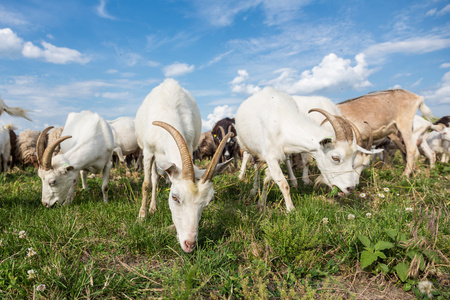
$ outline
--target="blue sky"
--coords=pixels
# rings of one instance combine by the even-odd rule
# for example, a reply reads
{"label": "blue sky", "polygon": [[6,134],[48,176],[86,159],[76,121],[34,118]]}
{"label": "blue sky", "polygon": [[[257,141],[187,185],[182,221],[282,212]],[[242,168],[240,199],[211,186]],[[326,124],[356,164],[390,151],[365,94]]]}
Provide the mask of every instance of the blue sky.
{"label": "blue sky", "polygon": [[188,0],[134,1],[106,0],[73,1],[61,0],[1,0],[0,5],[0,96],[7,105],[28,108],[33,122],[1,115],[0,124],[14,123],[20,131],[29,128],[41,130],[48,125],[62,126],[69,112],[85,110],[96,111],[108,121],[121,116],[134,116],[146,95],[167,77],[173,77],[196,98],[203,120],[203,130],[207,130],[220,118],[233,115],[241,102],[257,90],[269,85],[291,94],[327,96],[337,103],[373,91],[391,88],[402,88],[424,96],[426,103],[438,117],[450,114],[450,1],[383,0],[371,1],[245,0]]}

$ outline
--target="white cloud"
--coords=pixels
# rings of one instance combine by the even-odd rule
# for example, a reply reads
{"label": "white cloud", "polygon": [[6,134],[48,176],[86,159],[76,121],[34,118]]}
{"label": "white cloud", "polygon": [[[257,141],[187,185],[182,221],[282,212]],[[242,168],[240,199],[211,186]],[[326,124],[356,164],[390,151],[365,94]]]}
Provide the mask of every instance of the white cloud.
{"label": "white cloud", "polygon": [[432,16],[436,14],[437,10],[436,8],[432,8],[434,9],[429,9],[431,10],[427,11],[426,16]]}
{"label": "white cloud", "polygon": [[439,86],[436,90],[431,90],[427,92],[424,93],[424,95],[425,101],[429,101],[434,102],[440,104],[450,104],[450,72],[448,72],[443,75],[441,82]]}
{"label": "white cloud", "polygon": [[2,28],[4,29],[0,29],[0,57],[3,56],[7,56],[12,58],[17,57],[18,57],[23,45],[23,40],[19,37],[9,28]]}
{"label": "white cloud", "polygon": [[112,92],[103,92],[105,93],[101,93],[101,97],[109,99],[120,100],[125,100],[130,97],[130,93],[128,92],[120,92],[116,93]]}
{"label": "white cloud", "polygon": [[13,25],[17,26],[20,25],[24,25],[28,24],[28,22],[24,16],[18,13],[7,11],[4,7],[0,5],[0,23],[4,24],[8,26]]}
{"label": "white cloud", "polygon": [[436,14],[439,16],[446,15],[444,14],[450,13],[450,4],[447,4],[444,8],[437,12]]}
{"label": "white cloud", "polygon": [[226,117],[228,117],[233,118],[235,114],[235,108],[233,107],[229,107],[228,105],[224,105],[222,106],[218,106],[214,108],[213,113],[209,114],[208,113],[207,120],[202,119],[202,129],[203,131],[207,131],[212,129],[216,122]]}
{"label": "white cloud", "polygon": [[185,63],[174,63],[174,64],[166,66],[163,70],[166,77],[174,77],[184,75],[190,73],[194,71],[195,67],[194,65],[189,65]]}
{"label": "white cloud", "polygon": [[350,59],[343,59],[332,53],[323,58],[320,64],[309,70],[304,71],[298,76],[297,71],[289,68],[281,69],[277,71],[280,75],[276,78],[267,82],[267,84],[291,94],[307,94],[326,89],[347,88],[359,89],[373,85],[368,80],[369,75],[375,71],[368,68],[363,54],[359,54],[355,57],[356,65],[352,67]]}
{"label": "white cloud", "polygon": [[260,87],[246,82],[249,77],[248,71],[244,70],[238,70],[238,76],[233,79],[231,83],[232,87],[232,92],[241,94],[250,95],[255,93],[261,89]]}
{"label": "white cloud", "polygon": [[444,63],[440,65],[440,68],[450,68],[450,63]]}
{"label": "white cloud", "polygon": [[398,84],[395,84],[394,86],[387,88],[390,89],[402,89],[402,86]]}
{"label": "white cloud", "polygon": [[421,54],[435,51],[443,49],[450,47],[450,39],[430,36],[431,37],[421,37],[409,39],[401,41],[386,42],[370,46],[362,52],[366,55],[367,60],[376,60],[385,56],[389,54],[395,53],[414,54]]}
{"label": "white cloud", "polygon": [[81,53],[76,50],[63,47],[57,47],[49,43],[45,42],[40,43],[44,49],[39,48],[30,42],[26,42],[22,50],[22,56],[29,58],[41,58],[48,62],[57,64],[78,63],[85,64],[91,60],[87,57],[83,56]]}
{"label": "white cloud", "polygon": [[115,17],[110,15],[106,10],[106,0],[100,0],[100,2],[98,6],[96,7],[96,11],[99,16],[103,18],[114,20],[116,19]]}

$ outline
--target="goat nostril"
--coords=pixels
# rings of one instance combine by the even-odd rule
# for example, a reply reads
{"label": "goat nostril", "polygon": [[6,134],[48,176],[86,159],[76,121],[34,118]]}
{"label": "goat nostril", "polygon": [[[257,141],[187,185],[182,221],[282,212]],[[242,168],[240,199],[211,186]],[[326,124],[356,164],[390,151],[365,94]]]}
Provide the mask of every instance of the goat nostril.
{"label": "goat nostril", "polygon": [[347,191],[350,193],[355,189],[352,187],[347,187]]}
{"label": "goat nostril", "polygon": [[186,247],[190,250],[193,250],[195,248],[196,244],[196,243],[195,241],[191,242],[186,240],[185,243]]}

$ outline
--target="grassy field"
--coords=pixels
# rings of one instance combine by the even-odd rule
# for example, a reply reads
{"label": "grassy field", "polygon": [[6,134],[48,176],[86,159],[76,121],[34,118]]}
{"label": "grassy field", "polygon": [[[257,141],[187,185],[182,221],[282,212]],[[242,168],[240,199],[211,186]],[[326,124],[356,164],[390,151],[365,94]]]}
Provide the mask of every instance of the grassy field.
{"label": "grassy field", "polygon": [[167,200],[169,187],[160,180],[157,212],[142,221],[137,219],[141,196],[142,175],[137,173],[127,179],[124,169],[112,170],[108,204],[102,203],[101,178],[97,177],[88,180],[90,190],[77,189],[73,204],[47,209],[40,203],[41,183],[34,169],[14,170],[0,176],[0,299],[301,299],[425,299],[432,296],[438,299],[450,299],[450,225],[449,218],[450,184],[450,166],[438,163],[434,171],[420,161],[414,176],[408,179],[401,176],[404,166],[398,158],[392,167],[378,165],[364,171],[360,185],[350,197],[340,198],[326,187],[317,189],[303,186],[299,179],[299,189],[290,189],[296,211],[287,214],[282,196],[277,186],[272,186],[265,209],[257,210],[255,197],[250,196],[252,172],[248,171],[248,182],[238,182],[236,172],[215,177],[216,198],[204,211],[200,222],[198,247],[189,255],[182,251],[170,226],[172,222]]}

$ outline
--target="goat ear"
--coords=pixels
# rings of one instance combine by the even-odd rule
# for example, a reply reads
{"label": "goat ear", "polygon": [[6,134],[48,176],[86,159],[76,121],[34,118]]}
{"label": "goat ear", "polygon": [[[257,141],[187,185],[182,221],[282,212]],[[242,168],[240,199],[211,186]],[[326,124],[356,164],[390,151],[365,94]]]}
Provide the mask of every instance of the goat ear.
{"label": "goat ear", "polygon": [[332,139],[330,138],[325,138],[323,139],[319,142],[322,147],[326,147],[328,145],[332,143]]}
{"label": "goat ear", "polygon": [[363,148],[358,145],[356,145],[358,151],[366,154],[372,155],[377,154],[383,152],[383,149],[376,149],[368,150]]}
{"label": "goat ear", "polygon": [[178,170],[175,164],[165,161],[161,161],[163,162],[158,162],[156,163],[158,168],[166,172],[171,178],[177,174],[178,174]]}

